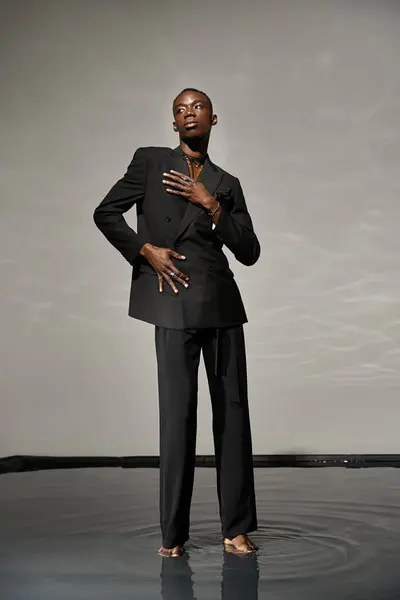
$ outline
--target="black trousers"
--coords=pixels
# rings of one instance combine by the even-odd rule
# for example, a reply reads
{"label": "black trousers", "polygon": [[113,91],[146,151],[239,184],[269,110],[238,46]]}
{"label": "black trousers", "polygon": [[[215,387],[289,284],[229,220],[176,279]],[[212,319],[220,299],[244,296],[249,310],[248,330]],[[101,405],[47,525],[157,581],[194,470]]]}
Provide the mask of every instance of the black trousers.
{"label": "black trousers", "polygon": [[169,548],[185,543],[189,537],[190,513],[195,467],[197,420],[198,372],[201,350],[204,358],[212,404],[214,445],[217,475],[217,492],[223,537],[231,538],[257,529],[251,434],[247,390],[247,376],[244,332],[242,326],[218,329],[176,330],[156,326],[155,331],[159,395],[160,475],[160,520],[163,546]]}

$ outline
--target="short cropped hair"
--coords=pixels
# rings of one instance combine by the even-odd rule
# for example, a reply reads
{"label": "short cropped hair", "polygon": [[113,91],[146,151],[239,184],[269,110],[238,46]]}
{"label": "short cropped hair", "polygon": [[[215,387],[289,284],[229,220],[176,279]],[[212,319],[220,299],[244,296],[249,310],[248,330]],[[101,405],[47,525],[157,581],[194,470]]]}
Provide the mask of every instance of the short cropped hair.
{"label": "short cropped hair", "polygon": [[184,93],[189,91],[196,92],[201,94],[206,98],[209,103],[212,112],[213,110],[213,105],[211,100],[209,96],[204,92],[198,89],[194,88],[185,88],[176,96],[173,102],[173,114],[174,112],[175,104],[180,95]]}

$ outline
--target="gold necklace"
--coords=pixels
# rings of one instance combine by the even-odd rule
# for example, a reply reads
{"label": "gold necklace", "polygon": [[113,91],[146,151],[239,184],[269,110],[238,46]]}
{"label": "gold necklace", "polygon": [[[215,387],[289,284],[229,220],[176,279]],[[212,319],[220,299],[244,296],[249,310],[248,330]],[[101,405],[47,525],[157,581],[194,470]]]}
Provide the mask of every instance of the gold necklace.
{"label": "gold necklace", "polygon": [[183,156],[186,161],[188,165],[190,177],[193,179],[195,178],[195,174],[194,172],[195,168],[199,170],[198,176],[205,165],[201,163],[184,153]]}
{"label": "gold necklace", "polygon": [[187,153],[183,153],[184,158],[192,164],[197,168],[202,168],[204,165],[204,163],[202,163],[186,154]]}

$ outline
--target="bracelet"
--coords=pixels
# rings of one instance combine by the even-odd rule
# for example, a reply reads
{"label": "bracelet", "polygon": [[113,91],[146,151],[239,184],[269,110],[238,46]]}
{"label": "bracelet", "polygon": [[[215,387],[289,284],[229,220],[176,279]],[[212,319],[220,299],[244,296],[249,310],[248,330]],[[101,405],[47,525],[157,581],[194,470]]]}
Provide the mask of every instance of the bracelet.
{"label": "bracelet", "polygon": [[209,215],[212,217],[216,214],[221,207],[220,203],[218,202],[217,201],[217,206],[214,210],[209,212]]}

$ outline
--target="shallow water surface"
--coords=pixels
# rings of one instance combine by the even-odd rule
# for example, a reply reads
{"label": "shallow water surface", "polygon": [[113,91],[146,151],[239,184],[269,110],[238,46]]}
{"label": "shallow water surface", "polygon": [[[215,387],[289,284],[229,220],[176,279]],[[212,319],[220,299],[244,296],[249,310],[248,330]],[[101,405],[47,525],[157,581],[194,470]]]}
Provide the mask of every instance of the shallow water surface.
{"label": "shallow water surface", "polygon": [[0,477],[0,597],[4,600],[68,600],[72,598],[121,600],[204,600],[208,599],[329,600],[365,599],[386,600],[400,598],[400,472],[394,469],[374,469],[356,470],[336,468],[306,469],[255,469],[259,530],[251,535],[260,547],[258,554],[242,557],[224,551],[220,531],[214,469],[197,469],[192,505],[191,538],[182,557],[169,559],[158,556],[160,537],[158,518],[158,469],[112,469],[104,468],[5,474]]}

